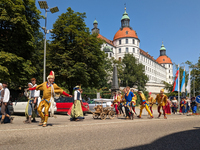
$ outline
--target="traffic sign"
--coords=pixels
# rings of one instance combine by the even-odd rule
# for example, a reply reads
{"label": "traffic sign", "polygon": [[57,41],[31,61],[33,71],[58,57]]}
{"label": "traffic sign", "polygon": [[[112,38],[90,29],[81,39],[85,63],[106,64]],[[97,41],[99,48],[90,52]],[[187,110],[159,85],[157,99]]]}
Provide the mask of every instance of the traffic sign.
{"label": "traffic sign", "polygon": [[200,103],[200,96],[199,94],[196,98],[196,102],[199,103]]}

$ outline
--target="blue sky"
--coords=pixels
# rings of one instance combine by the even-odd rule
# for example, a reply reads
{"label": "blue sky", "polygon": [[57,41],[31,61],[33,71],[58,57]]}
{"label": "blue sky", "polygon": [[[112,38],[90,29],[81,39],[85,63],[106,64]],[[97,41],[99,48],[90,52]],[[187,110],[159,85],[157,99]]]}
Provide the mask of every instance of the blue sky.
{"label": "blue sky", "polygon": [[[173,63],[180,64],[188,60],[196,64],[200,55],[200,10],[199,8],[200,4],[200,0],[133,0],[47,0],[49,7],[58,6],[59,12],[52,14],[49,11],[47,22],[47,29],[53,28],[53,24],[61,13],[65,13],[67,8],[70,7],[76,12],[86,12],[86,17],[85,22],[90,31],[93,27],[93,21],[96,19],[98,22],[98,27],[100,30],[100,34],[112,41],[115,34],[119,29],[121,25],[121,18],[124,11],[124,4],[126,3],[127,12],[130,18],[130,24],[133,29],[136,30],[138,36],[140,40],[140,48],[147,52],[155,58],[159,57],[159,50],[163,41],[167,51],[166,50],[167,55],[171,58]],[[40,19],[40,25],[44,27],[44,19]],[[45,11],[41,9],[42,14],[43,16]],[[36,5],[40,10],[37,0]],[[50,40],[50,34],[46,37]],[[188,70],[187,66],[185,70]]]}

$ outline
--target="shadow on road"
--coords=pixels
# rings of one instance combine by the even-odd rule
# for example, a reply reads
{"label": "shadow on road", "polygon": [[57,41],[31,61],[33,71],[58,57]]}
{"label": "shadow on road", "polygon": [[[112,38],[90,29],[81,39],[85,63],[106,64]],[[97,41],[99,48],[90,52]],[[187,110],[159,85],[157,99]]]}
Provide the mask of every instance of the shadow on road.
{"label": "shadow on road", "polygon": [[122,150],[200,150],[200,127],[193,127],[195,128],[194,130],[190,130],[176,133],[168,135],[158,139],[153,142],[149,144],[132,147],[126,148]]}

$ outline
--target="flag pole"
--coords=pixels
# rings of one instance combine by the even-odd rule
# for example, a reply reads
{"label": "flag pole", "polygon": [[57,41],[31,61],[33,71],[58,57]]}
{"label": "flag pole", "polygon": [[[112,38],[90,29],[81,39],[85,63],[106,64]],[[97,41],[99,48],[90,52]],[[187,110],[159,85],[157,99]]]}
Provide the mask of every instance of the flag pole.
{"label": "flag pole", "polygon": [[[191,85],[189,81],[189,98],[191,101]],[[189,70],[189,79],[187,80],[190,80],[190,67]]]}
{"label": "flag pole", "polygon": [[[179,102],[178,108],[180,111],[180,72],[179,70],[178,77],[178,104]],[[179,69],[179,65],[178,63],[178,67]]]}

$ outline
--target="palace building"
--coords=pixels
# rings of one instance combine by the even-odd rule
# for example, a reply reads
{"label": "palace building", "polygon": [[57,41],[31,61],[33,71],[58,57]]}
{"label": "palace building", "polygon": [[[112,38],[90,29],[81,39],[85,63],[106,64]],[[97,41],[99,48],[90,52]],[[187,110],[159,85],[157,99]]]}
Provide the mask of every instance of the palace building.
{"label": "palace building", "polygon": [[116,59],[121,61],[126,53],[128,53],[133,54],[136,59],[145,66],[145,74],[148,76],[149,80],[147,84],[146,85],[146,89],[154,94],[159,93],[160,89],[165,87],[164,86],[162,82],[163,81],[164,81],[170,84],[174,83],[173,82],[173,67],[171,59],[166,55],[166,49],[162,42],[162,44],[160,50],[160,56],[156,59],[147,52],[146,52],[140,48],[140,40],[135,30],[134,31],[130,25],[130,19],[127,12],[125,7],[125,11],[121,19],[121,26],[114,36],[113,40],[110,40],[100,34],[98,27],[98,23],[95,18],[95,20],[93,23],[94,26],[92,30],[92,33],[98,33],[98,37],[104,40],[106,42],[102,45],[101,50],[108,54],[109,58],[113,57]]}

